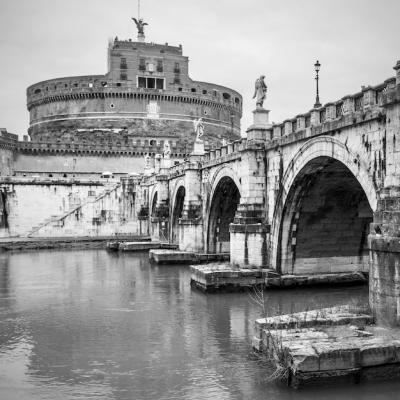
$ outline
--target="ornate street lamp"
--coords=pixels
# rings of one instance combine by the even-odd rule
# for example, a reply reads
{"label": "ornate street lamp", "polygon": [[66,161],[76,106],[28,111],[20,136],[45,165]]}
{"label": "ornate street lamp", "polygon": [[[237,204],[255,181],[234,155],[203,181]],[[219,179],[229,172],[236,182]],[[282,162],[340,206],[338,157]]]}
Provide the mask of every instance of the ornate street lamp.
{"label": "ornate street lamp", "polygon": [[316,101],[314,105],[314,108],[318,108],[322,106],[321,105],[319,98],[319,72],[321,65],[318,60],[317,60],[315,64],[314,64],[316,75],[315,79],[316,81]]}

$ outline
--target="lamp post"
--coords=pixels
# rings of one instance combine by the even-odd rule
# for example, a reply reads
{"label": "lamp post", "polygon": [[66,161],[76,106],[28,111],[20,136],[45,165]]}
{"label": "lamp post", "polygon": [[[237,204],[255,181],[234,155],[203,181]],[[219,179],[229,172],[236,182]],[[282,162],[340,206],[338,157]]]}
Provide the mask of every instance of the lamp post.
{"label": "lamp post", "polygon": [[319,98],[319,72],[321,65],[318,60],[317,60],[315,64],[314,64],[316,75],[315,79],[316,81],[316,101],[314,105],[314,108],[318,108],[322,106],[321,105]]}

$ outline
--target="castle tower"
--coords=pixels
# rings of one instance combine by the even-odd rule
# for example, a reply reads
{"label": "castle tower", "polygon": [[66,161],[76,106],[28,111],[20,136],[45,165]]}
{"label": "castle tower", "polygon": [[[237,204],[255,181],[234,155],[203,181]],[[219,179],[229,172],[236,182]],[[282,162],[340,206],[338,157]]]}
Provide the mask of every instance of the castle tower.
{"label": "castle tower", "polygon": [[[112,144],[131,147],[137,153],[145,152],[157,154],[161,151],[164,142],[168,140],[171,145],[173,154],[185,154],[191,151],[195,137],[192,122],[202,117],[206,133],[203,139],[207,147],[221,144],[223,140],[231,141],[240,138],[240,121],[242,113],[242,96],[232,89],[216,84],[192,80],[189,75],[189,66],[188,57],[183,54],[182,45],[175,46],[145,42],[144,27],[148,24],[141,19],[133,19],[138,29],[137,41],[114,39],[108,48],[109,70],[105,75],[90,75],[53,79],[34,84],[27,89],[27,106],[30,113],[30,122],[29,133],[33,142],[82,143],[92,143],[106,147]],[[210,59],[209,66],[214,63]]]}

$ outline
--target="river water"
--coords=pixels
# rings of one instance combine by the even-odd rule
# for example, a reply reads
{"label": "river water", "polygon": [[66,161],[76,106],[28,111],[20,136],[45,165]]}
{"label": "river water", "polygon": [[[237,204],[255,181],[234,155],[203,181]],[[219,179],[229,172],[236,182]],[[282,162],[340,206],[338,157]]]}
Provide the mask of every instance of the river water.
{"label": "river water", "polygon": [[[296,392],[267,380],[269,368],[262,360],[252,354],[250,343],[253,323],[261,311],[248,294],[219,294],[207,295],[191,289],[188,266],[155,266],[149,264],[147,254],[114,254],[96,250],[80,251],[45,251],[0,254],[0,400],[49,399],[164,399],[222,400],[233,399],[336,399],[398,399],[400,383],[371,384],[302,390]],[[266,294],[269,314],[297,311],[314,308],[367,300],[367,287],[276,291]]]}

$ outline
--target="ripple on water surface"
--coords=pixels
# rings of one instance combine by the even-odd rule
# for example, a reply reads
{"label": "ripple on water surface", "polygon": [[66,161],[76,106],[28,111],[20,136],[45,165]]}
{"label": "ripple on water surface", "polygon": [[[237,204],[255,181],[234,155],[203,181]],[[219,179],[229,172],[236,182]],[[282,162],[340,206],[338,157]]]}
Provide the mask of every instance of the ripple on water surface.
{"label": "ripple on water surface", "polygon": [[[208,400],[213,399],[309,399],[311,395],[315,398],[333,399],[343,397],[350,399],[393,399],[400,389],[400,383],[391,383],[341,387],[327,390],[317,389],[292,392],[287,388],[265,381],[270,367],[251,353],[250,343],[254,320],[260,316],[260,310],[247,293],[205,295],[190,288],[190,273],[186,266],[155,266],[149,264],[147,254],[113,254],[102,251],[50,251],[0,254],[0,399],[166,399]],[[332,289],[273,291],[264,294],[269,315],[367,300],[367,287],[352,287]]]}

